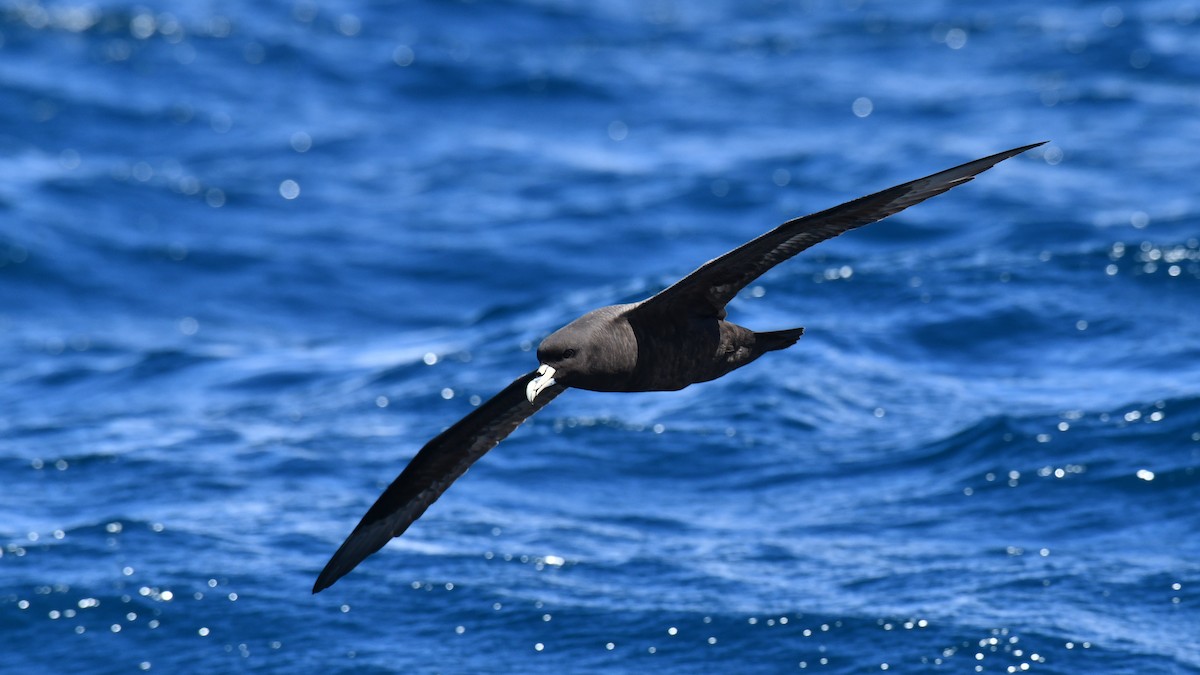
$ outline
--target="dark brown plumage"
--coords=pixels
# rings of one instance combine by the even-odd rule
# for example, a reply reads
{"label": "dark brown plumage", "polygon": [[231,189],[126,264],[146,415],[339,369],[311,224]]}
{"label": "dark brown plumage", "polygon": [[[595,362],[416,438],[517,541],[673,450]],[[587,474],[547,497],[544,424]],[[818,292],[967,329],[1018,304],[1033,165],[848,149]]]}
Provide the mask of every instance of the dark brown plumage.
{"label": "dark brown plumage", "polygon": [[589,312],[547,337],[538,348],[539,368],[521,377],[424,446],[375,503],[319,575],[312,592],[327,588],[390,540],[404,532],[475,461],[568,387],[619,392],[673,390],[715,379],[760,357],[764,353],[792,346],[804,332],[802,328],[759,333],[724,320],[726,305],[740,290],[774,266],[817,243],[881,219],[970,180],[1001,161],[1035,147],[1040,143],[1009,150],[848,202],[824,211],[795,219],[707,263],[668,288],[642,302],[606,307]]}

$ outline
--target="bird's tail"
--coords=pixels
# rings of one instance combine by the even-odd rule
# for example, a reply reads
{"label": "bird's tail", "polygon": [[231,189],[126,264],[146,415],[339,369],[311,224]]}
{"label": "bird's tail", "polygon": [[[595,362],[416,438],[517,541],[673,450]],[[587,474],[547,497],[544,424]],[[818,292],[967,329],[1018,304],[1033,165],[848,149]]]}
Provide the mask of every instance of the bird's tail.
{"label": "bird's tail", "polygon": [[755,332],[755,338],[759,353],[783,349],[791,346],[793,346],[804,332],[804,327],[766,332]]}

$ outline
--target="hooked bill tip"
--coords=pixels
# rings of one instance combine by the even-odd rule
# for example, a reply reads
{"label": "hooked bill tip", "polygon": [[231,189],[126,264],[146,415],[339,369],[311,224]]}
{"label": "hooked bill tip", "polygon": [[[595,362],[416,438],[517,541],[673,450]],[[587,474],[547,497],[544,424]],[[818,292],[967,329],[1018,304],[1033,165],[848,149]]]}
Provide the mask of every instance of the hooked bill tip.
{"label": "hooked bill tip", "polygon": [[543,364],[536,370],[540,375],[530,380],[526,387],[526,396],[528,401],[532,404],[539,393],[544,389],[555,384],[555,380],[553,376],[555,371],[552,367]]}

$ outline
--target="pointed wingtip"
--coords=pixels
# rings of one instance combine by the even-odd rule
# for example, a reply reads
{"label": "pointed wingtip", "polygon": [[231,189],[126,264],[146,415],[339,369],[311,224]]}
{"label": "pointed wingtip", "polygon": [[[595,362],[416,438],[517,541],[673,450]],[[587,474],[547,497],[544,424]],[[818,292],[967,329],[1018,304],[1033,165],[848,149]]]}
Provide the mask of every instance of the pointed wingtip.
{"label": "pointed wingtip", "polygon": [[985,160],[995,158],[997,163],[1009,158],[1049,143],[1050,141],[1046,140],[1010,149],[996,154],[984,159]]}
{"label": "pointed wingtip", "polygon": [[337,579],[328,579],[327,574],[323,571],[316,580],[312,588],[312,594],[315,595],[319,593],[335,583]]}
{"label": "pointed wingtip", "polygon": [[991,155],[969,163],[965,166],[985,164],[989,167],[1007,159],[1023,153],[1029,150],[1044,145],[1050,141],[1042,141],[1017,147]]}
{"label": "pointed wingtip", "polygon": [[921,198],[904,205],[906,207],[974,179],[979,174],[1008,159],[1049,142],[1049,140],[1021,146],[971,161],[898,187],[907,187]]}
{"label": "pointed wingtip", "polygon": [[333,585],[348,572],[356,566],[365,556],[361,557],[349,566],[344,563],[346,545],[355,539],[354,532],[343,545],[334,555],[319,574],[312,588],[312,594],[317,594]]}
{"label": "pointed wingtip", "polygon": [[1048,140],[1037,142],[1022,146],[1000,153],[996,156],[1000,157],[1000,161],[1023,153],[1027,151],[1044,145],[1051,141]]}
{"label": "pointed wingtip", "polygon": [[386,543],[387,538],[378,546],[370,549],[368,553],[363,554],[357,545],[362,541],[362,528],[356,528],[343,544],[331,558],[319,574],[312,588],[312,594],[317,594],[333,585],[354,568],[365,558]]}

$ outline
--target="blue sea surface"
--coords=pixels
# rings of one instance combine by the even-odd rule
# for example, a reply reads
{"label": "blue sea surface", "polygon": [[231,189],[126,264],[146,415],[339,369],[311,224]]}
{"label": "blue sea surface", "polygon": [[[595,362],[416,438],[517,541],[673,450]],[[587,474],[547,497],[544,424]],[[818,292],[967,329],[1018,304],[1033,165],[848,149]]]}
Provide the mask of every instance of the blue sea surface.
{"label": "blue sea surface", "polygon": [[[228,1],[0,0],[0,671],[80,673],[183,672],[1200,673],[1200,4],[1197,0],[902,2],[878,0],[592,0]],[[319,596],[309,594],[315,576],[372,502],[426,441],[537,363],[532,350],[544,336],[592,307],[641,299],[780,222],[1013,146],[1050,141],[925,204],[813,248],[758,279],[730,305],[730,319],[759,330],[806,326],[801,342],[716,381],[670,393],[614,394],[568,391],[475,465],[408,532]]]}

